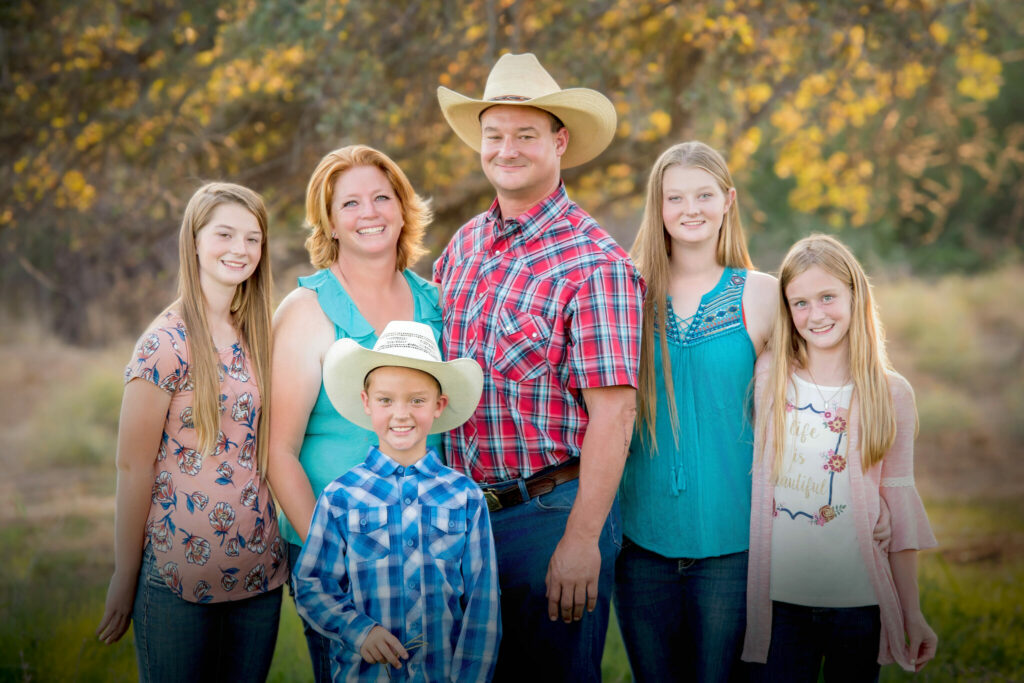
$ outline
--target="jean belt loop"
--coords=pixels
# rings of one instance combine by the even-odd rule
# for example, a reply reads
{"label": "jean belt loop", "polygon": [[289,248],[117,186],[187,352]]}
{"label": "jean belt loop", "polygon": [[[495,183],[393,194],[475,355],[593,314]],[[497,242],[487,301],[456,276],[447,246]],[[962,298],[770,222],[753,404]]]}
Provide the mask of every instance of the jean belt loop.
{"label": "jean belt loop", "polygon": [[520,491],[522,497],[522,501],[525,502],[530,500],[530,495],[528,491],[526,483],[526,479],[522,477],[515,478],[517,484]]}

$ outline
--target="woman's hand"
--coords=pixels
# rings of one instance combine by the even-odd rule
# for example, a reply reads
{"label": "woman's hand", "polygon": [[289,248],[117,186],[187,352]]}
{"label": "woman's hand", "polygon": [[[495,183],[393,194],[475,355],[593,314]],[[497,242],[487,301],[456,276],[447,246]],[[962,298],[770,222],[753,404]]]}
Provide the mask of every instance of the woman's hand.
{"label": "woman's hand", "polygon": [[126,576],[115,571],[110,581],[106,598],[104,614],[99,625],[96,630],[96,635],[101,642],[110,645],[118,641],[125,633],[130,625],[136,587],[137,575]]}

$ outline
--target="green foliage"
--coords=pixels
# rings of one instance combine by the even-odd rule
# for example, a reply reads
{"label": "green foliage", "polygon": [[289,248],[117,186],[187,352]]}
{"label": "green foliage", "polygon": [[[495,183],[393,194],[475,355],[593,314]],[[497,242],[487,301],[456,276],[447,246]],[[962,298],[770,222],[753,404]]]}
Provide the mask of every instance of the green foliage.
{"label": "green foliage", "polygon": [[35,444],[38,453],[47,463],[55,465],[81,465],[104,464],[113,465],[116,452],[116,439],[123,387],[120,377],[103,368],[91,370],[81,380],[68,382],[33,418],[38,439]]}

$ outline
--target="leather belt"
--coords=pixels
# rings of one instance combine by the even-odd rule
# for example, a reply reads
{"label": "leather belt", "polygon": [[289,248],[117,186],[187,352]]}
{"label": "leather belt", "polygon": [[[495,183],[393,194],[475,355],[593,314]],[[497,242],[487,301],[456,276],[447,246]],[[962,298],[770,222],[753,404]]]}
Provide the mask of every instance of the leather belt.
{"label": "leather belt", "polygon": [[518,480],[509,480],[493,484],[482,484],[481,488],[486,499],[489,511],[493,512],[520,504],[538,496],[551,492],[558,485],[577,479],[579,475],[579,459],[574,457],[567,462],[544,469],[525,480],[526,495],[524,499]]}

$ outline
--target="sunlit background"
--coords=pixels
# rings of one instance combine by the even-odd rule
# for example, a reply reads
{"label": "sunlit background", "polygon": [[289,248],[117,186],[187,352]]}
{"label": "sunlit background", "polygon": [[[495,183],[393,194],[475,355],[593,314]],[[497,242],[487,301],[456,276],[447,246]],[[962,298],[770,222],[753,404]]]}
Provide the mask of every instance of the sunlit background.
{"label": "sunlit background", "polygon": [[[331,149],[357,142],[378,147],[395,159],[435,210],[422,275],[459,224],[488,206],[493,195],[473,152],[450,132],[435,101],[438,84],[478,98],[493,62],[504,52],[535,52],[561,86],[600,89],[614,102],[620,120],[614,142],[597,160],[564,173],[570,196],[597,217],[627,249],[636,233],[649,168],[660,152],[677,141],[700,138],[723,152],[733,172],[745,226],[757,267],[774,272],[788,244],[811,231],[831,232],[851,245],[875,282],[895,364],[915,386],[921,421],[915,471],[941,545],[921,558],[922,605],[940,636],[939,656],[921,675],[926,680],[1024,680],[1024,504],[1024,294],[1021,249],[1024,213],[1024,10],[1017,0],[726,1],[722,2],[481,0],[463,2],[350,0],[235,2],[13,0],[0,4],[0,464],[0,680],[134,680],[131,638],[109,649],[92,640],[112,565],[114,451],[123,364],[144,325],[173,298],[177,265],[176,237],[185,203],[203,180],[245,183],[265,196],[271,211],[271,249],[279,300],[310,267],[302,246],[304,189],[317,160]],[[297,619],[286,603],[271,680],[306,680],[310,669]],[[605,680],[630,680],[614,624],[605,658]],[[883,680],[904,678],[889,666]]]}

